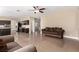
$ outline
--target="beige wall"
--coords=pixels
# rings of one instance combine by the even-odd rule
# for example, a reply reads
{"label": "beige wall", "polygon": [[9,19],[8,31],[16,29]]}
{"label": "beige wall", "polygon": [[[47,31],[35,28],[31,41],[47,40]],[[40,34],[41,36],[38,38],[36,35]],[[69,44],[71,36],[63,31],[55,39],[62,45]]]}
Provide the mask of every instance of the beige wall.
{"label": "beige wall", "polygon": [[1,16],[0,15],[0,20],[11,20],[9,17]]}
{"label": "beige wall", "polygon": [[65,36],[71,37],[78,38],[78,33],[77,28],[76,24],[77,26],[76,22],[77,16],[77,8],[75,7],[63,7],[59,9],[58,9],[55,11],[53,12],[52,10],[51,14],[49,14],[42,16],[42,28],[47,27],[63,27],[61,28],[65,29],[66,33],[65,31]]}
{"label": "beige wall", "polygon": [[29,16],[24,16],[26,17],[19,17],[20,22],[21,21],[28,20],[30,19]]}
{"label": "beige wall", "polygon": [[79,8],[78,6],[77,17],[77,22],[78,34],[78,39],[79,37]]}

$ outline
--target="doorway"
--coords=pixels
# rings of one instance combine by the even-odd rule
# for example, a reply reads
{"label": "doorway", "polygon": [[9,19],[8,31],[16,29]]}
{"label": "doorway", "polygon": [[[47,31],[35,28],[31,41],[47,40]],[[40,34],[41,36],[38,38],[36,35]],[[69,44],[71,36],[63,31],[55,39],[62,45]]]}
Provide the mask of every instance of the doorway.
{"label": "doorway", "polygon": [[39,35],[40,33],[40,19],[38,18],[34,18],[34,24],[35,30],[35,34]]}
{"label": "doorway", "polygon": [[31,34],[36,35],[40,35],[40,18],[37,18],[31,17]]}

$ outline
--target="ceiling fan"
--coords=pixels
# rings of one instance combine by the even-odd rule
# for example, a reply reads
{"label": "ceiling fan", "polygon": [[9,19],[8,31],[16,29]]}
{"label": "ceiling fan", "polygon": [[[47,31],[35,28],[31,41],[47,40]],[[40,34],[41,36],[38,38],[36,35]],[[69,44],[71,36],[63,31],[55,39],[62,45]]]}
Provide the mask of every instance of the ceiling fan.
{"label": "ceiling fan", "polygon": [[41,12],[39,13],[45,13],[42,11],[46,9],[44,8],[39,8],[39,6],[33,6],[34,10],[34,14],[35,13]]}

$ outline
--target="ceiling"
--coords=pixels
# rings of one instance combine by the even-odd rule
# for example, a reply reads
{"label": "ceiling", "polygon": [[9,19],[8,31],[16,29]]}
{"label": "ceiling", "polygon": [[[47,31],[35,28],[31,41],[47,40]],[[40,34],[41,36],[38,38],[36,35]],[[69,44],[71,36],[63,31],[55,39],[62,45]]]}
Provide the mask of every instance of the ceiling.
{"label": "ceiling", "polygon": [[[59,7],[53,6],[39,6],[41,9],[43,7],[47,9],[43,11],[45,12],[44,13],[40,13],[34,14],[33,11],[30,11],[34,9],[33,8],[32,6],[0,6],[0,16],[38,16],[43,15],[49,13],[50,13],[57,8]],[[19,12],[15,11],[17,10],[21,10]]]}

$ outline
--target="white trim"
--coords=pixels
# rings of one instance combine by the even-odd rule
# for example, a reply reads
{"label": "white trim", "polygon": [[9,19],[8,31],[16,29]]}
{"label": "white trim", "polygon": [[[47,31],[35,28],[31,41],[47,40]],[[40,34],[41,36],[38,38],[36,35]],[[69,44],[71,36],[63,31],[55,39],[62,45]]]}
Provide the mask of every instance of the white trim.
{"label": "white trim", "polygon": [[68,38],[79,40],[79,38],[77,37],[65,36],[63,37]]}

